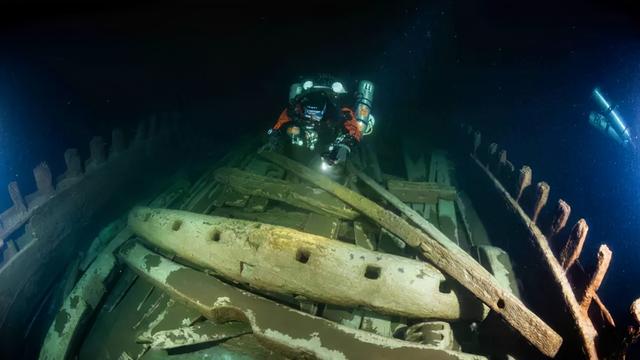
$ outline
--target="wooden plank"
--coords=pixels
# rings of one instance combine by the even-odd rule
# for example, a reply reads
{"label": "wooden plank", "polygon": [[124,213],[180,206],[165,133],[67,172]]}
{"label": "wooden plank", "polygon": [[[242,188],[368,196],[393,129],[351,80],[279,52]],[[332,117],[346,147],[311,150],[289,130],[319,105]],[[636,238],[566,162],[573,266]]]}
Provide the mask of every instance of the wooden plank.
{"label": "wooden plank", "polygon": [[[454,190],[454,199],[439,198],[437,202],[437,209],[439,229],[450,239],[452,239],[456,244],[460,245],[460,242],[458,234],[458,226],[455,208],[455,198],[457,198],[457,194],[455,194],[455,187]],[[444,152],[440,151],[433,151],[431,159],[431,165],[435,170],[437,174],[430,174],[430,180],[443,186],[450,186],[451,182],[451,179],[449,171],[449,163]]]}
{"label": "wooden plank", "polygon": [[364,248],[370,250],[375,250],[375,246],[374,242],[365,231],[361,222],[355,221],[353,223],[355,241],[356,245]]}
{"label": "wooden plank", "polygon": [[[296,162],[281,155],[269,152],[261,152],[262,156],[332,194],[359,211],[383,227],[385,227],[412,247],[419,247],[423,256],[466,288],[499,315],[534,346],[544,354],[553,358],[558,351],[562,342],[562,338],[512,294],[502,288],[491,274],[438,230],[430,224],[430,232],[420,231],[395,214],[381,207],[372,201],[338,184],[326,177]],[[397,203],[404,204],[360,171],[359,177],[369,179],[372,185],[388,194]]]}
{"label": "wooden plank", "polygon": [[227,322],[230,313],[247,320],[255,335],[267,346],[279,352],[285,351],[288,358],[349,359],[362,359],[364,354],[369,354],[371,359],[436,360],[487,360],[484,356],[440,349],[420,344],[410,343],[397,339],[384,337],[349,328],[331,321],[307,314],[235,287],[206,274],[173,262],[146,249],[139,244],[122,250],[120,256],[124,263],[146,280],[177,301],[197,311],[214,322]]}
{"label": "wooden plank", "polygon": [[[472,154],[471,158],[490,180],[494,185],[509,208],[516,214],[518,218],[529,231],[530,236],[542,256],[543,262],[548,268],[553,276],[563,295],[562,297],[574,321],[576,327],[582,340],[582,348],[588,359],[593,360],[599,359],[595,344],[595,340],[597,333],[591,321],[582,310],[577,300],[570,284],[565,275],[564,270],[553,253],[546,238],[535,224],[531,220],[518,203],[484,165]],[[522,174],[519,189],[523,189],[522,184],[530,184],[530,169],[521,171]],[[523,191],[517,190],[516,196],[520,196]]]}
{"label": "wooden plank", "polygon": [[243,194],[259,196],[282,202],[304,209],[324,215],[335,216],[342,219],[353,219],[357,217],[358,213],[350,207],[323,190],[312,187],[302,183],[295,183],[263,176],[256,175],[252,173],[232,168],[221,168],[216,171],[216,179]]}
{"label": "wooden plank", "polygon": [[387,187],[389,191],[401,200],[405,202],[436,204],[439,199],[451,200],[452,201],[456,199],[456,189],[445,184],[430,182],[419,182],[392,180],[387,181]]}
{"label": "wooden plank", "polygon": [[256,289],[279,294],[300,296],[312,301],[350,307],[365,307],[384,314],[403,316],[414,318],[432,318],[456,320],[463,316],[469,320],[481,320],[483,315],[481,311],[471,311],[478,302],[455,293],[439,291],[441,283],[446,280],[443,274],[430,264],[424,262],[363,249],[354,245],[288,228],[242,220],[222,218],[183,211],[137,207],[129,213],[129,225],[134,232],[148,243],[187,262],[212,271],[219,276],[234,282],[247,284]]}
{"label": "wooden plank", "polygon": [[263,212],[246,212],[241,209],[224,207],[215,209],[211,214],[212,215],[230,218],[235,218],[288,227],[295,229],[302,230],[308,218],[308,214],[300,212],[288,211],[276,208]]}
{"label": "wooden plank", "polygon": [[334,217],[329,217],[324,215],[320,215],[315,213],[310,213],[305,223],[303,230],[305,232],[321,236],[335,240],[337,237],[340,220]]}

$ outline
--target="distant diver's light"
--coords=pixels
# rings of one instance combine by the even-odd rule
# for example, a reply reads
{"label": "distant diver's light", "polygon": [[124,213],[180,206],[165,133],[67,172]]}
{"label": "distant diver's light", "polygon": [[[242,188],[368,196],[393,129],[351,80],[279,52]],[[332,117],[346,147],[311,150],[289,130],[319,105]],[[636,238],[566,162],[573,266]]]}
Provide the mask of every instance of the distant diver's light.
{"label": "distant diver's light", "polygon": [[[601,109],[600,108],[600,112],[607,120],[608,127],[615,132],[623,144],[627,144],[631,142],[631,137],[629,129],[626,123],[625,123],[617,112],[609,103],[604,97],[599,89],[595,88],[593,91],[593,95]],[[591,123],[595,125],[594,121]]]}
{"label": "distant diver's light", "polygon": [[314,83],[310,80],[308,80],[303,83],[303,89],[306,90],[307,90],[313,87]]}
{"label": "distant diver's light", "polygon": [[334,82],[331,87],[334,93],[345,93],[346,91],[342,83],[338,82]]}

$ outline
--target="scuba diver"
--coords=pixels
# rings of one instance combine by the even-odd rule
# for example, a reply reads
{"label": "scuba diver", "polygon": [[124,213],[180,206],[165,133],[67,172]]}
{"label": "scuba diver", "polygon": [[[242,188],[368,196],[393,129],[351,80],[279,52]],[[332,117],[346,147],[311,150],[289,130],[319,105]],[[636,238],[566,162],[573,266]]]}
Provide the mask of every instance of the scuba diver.
{"label": "scuba diver", "polygon": [[284,143],[313,152],[317,150],[322,150],[321,156],[323,169],[345,162],[350,152],[360,141],[363,135],[371,134],[376,119],[371,114],[371,105],[374,89],[374,85],[369,81],[360,81],[357,91],[351,97],[340,81],[329,76],[323,75],[311,80],[292,84],[290,89],[288,106],[283,110],[274,126],[268,131],[269,139],[268,147],[274,150],[281,149]]}

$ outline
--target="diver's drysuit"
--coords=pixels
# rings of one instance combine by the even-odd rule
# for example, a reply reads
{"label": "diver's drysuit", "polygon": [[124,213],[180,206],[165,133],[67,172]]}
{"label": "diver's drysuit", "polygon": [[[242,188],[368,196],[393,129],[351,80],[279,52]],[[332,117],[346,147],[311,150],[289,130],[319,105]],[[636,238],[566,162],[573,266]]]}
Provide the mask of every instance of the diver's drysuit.
{"label": "diver's drysuit", "polygon": [[[314,81],[308,80],[301,84],[296,83],[291,86],[288,106],[283,110],[275,124],[269,131],[271,147],[277,148],[285,136],[290,139],[290,144],[311,150],[320,149],[326,150],[322,153],[323,163],[329,167],[345,161],[352,148],[360,141],[363,135],[370,134],[375,120],[370,113],[370,109],[373,92],[373,83],[366,81],[360,82],[359,91],[355,93],[355,99],[350,97],[340,82],[335,81],[327,76]],[[350,102],[355,103],[356,113],[350,106]]]}

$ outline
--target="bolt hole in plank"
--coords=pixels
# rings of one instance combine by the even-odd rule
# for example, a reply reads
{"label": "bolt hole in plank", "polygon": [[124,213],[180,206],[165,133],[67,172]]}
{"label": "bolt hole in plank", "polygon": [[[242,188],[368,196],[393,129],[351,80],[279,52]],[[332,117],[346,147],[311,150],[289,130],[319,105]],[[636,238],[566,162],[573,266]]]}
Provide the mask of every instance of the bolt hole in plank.
{"label": "bolt hole in plank", "polygon": [[221,237],[221,232],[217,229],[212,232],[211,239],[216,242],[219,242]]}
{"label": "bolt hole in plank", "polygon": [[442,293],[447,294],[451,293],[452,289],[451,288],[450,282],[446,280],[442,280],[439,284],[439,292]]}
{"label": "bolt hole in plank", "polygon": [[172,230],[174,231],[178,231],[181,227],[183,222],[181,221],[183,220],[175,220],[172,226]]}
{"label": "bolt hole in plank", "polygon": [[304,249],[298,249],[296,255],[296,260],[301,263],[306,264],[308,261],[310,256],[310,252],[308,250]]}
{"label": "bolt hole in plank", "polygon": [[505,303],[503,299],[499,299],[497,302],[497,307],[501,309],[504,309],[505,305]]}
{"label": "bolt hole in plank", "polygon": [[366,269],[364,274],[365,278],[374,280],[380,278],[381,268],[376,266],[368,265]]}

